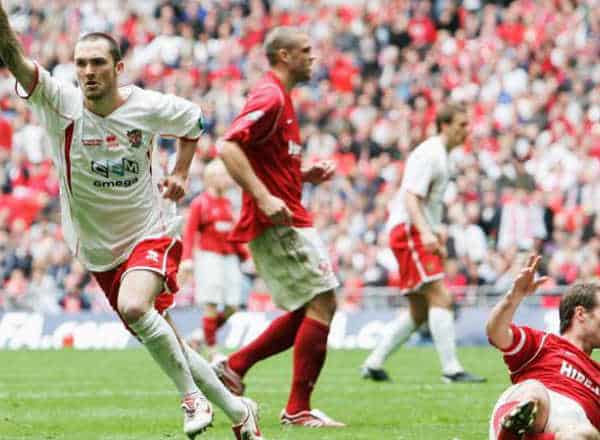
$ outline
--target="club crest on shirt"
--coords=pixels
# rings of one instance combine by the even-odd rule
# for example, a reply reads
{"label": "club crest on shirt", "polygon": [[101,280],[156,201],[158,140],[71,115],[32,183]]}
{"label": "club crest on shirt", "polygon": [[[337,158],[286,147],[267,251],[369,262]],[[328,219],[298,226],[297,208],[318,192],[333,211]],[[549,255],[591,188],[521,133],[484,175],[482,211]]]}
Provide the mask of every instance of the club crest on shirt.
{"label": "club crest on shirt", "polygon": [[131,147],[138,148],[141,146],[142,142],[142,133],[140,129],[133,129],[126,132],[127,137],[129,141]]}

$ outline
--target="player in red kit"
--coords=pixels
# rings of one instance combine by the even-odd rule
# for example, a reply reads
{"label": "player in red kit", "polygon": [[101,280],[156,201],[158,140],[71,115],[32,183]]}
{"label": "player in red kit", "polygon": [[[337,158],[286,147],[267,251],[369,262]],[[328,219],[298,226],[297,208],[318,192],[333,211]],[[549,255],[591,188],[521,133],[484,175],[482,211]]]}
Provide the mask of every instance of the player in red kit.
{"label": "player in red kit", "polygon": [[242,277],[240,262],[247,258],[247,252],[243,244],[229,242],[227,238],[234,225],[234,219],[231,202],[225,193],[233,183],[221,159],[215,159],[206,166],[204,173],[204,182],[206,190],[192,201],[183,239],[183,254],[182,271],[190,271],[193,267],[195,283],[195,296],[197,304],[203,304],[203,313],[202,328],[209,357],[213,357],[215,353],[217,331],[241,305]]}
{"label": "player in red kit", "polygon": [[293,374],[291,390],[287,405],[281,414],[281,423],[315,427],[336,427],[345,426],[310,406],[310,396],[325,361],[329,327],[336,308],[334,289],[339,285],[325,248],[312,224],[312,217],[301,204],[302,183],[307,182],[318,184],[329,179],[334,173],[333,161],[322,161],[308,166],[302,165],[300,129],[289,92],[297,83],[309,80],[314,60],[308,36],[291,27],[280,27],[271,31],[264,42],[271,69],[251,90],[244,108],[222,139],[220,146],[221,156],[231,176],[244,190],[241,217],[231,235],[232,241],[248,243],[257,271],[265,281],[276,304],[286,311],[250,344],[215,365],[216,371],[233,392],[244,393],[242,378],[256,362],[293,347]]}
{"label": "player in red kit", "polygon": [[488,320],[486,330],[490,342],[503,352],[505,362],[509,368],[512,385],[499,398],[492,413],[489,435],[489,440],[600,440],[600,364],[594,361],[590,356],[593,349],[600,347],[600,285],[591,283],[572,285],[562,297],[559,308],[560,324],[560,336],[513,324],[512,319],[520,303],[546,281],[546,276],[535,281],[534,276],[540,260],[540,256],[531,256],[528,263],[515,280],[511,289],[494,307]]}

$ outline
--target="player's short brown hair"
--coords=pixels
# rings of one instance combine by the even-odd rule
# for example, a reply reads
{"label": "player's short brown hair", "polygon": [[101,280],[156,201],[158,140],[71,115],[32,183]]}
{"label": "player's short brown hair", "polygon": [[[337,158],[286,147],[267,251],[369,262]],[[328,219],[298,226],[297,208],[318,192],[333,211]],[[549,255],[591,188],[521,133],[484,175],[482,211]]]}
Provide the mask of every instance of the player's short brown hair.
{"label": "player's short brown hair", "polygon": [[298,36],[300,32],[297,28],[289,26],[279,26],[270,31],[267,35],[264,42],[264,48],[268,61],[271,66],[275,65],[278,61],[278,52],[282,49],[292,49],[298,45]]}
{"label": "player's short brown hair", "polygon": [[86,41],[105,40],[109,45],[109,51],[112,57],[115,64],[122,60],[122,53],[119,45],[117,41],[113,37],[108,34],[101,32],[92,32],[85,34],[79,38],[78,42]]}
{"label": "player's short brown hair", "polygon": [[586,311],[590,311],[597,306],[597,299],[596,294],[600,289],[600,284],[594,283],[581,283],[571,286],[566,293],[562,296],[559,307],[560,329],[560,334],[562,334],[570,327],[576,306],[582,306]]}
{"label": "player's short brown hair", "polygon": [[436,127],[439,133],[441,130],[443,125],[447,124],[451,124],[456,114],[465,113],[467,110],[465,104],[455,103],[445,104],[437,113],[436,118]]}

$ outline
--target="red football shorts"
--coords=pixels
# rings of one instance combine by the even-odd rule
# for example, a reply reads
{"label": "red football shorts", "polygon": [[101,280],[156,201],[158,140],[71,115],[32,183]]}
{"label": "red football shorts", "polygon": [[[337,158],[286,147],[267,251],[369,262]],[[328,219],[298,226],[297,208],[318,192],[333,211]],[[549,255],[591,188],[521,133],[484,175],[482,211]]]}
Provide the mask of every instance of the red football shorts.
{"label": "red football shorts", "polygon": [[154,306],[157,311],[162,314],[174,304],[174,295],[179,289],[176,279],[182,252],[182,244],[180,240],[174,238],[167,237],[156,239],[148,239],[137,244],[127,260],[112,270],[101,272],[91,272],[105,294],[111,306],[117,313],[128,329],[131,331],[120,315],[118,309],[118,294],[122,278],[128,272],[135,270],[146,270],[158,273],[163,277],[165,290],[156,297]]}
{"label": "red football shorts", "polygon": [[405,224],[399,224],[390,231],[389,244],[397,260],[399,268],[400,287],[401,293],[409,293],[418,289],[424,284],[444,278],[444,268],[442,256],[426,251],[422,244],[420,235],[414,225],[409,227]]}

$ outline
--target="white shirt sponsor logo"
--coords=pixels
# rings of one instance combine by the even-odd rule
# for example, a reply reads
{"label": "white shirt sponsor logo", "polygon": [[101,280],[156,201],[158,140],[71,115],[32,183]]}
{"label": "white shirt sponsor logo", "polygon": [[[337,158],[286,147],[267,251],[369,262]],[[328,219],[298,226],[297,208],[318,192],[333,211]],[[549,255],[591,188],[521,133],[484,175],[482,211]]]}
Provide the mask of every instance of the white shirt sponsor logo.
{"label": "white shirt sponsor logo", "polygon": [[579,371],[567,362],[563,360],[561,365],[560,374],[569,378],[577,382],[583,384],[587,388],[594,392],[598,396],[600,396],[600,387],[587,377],[586,375]]}

